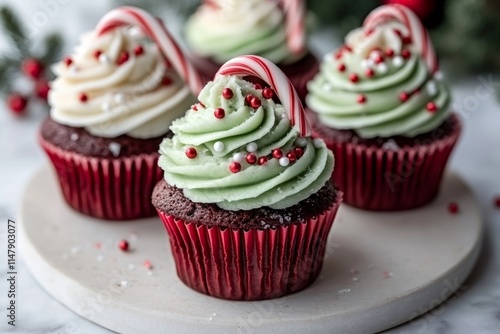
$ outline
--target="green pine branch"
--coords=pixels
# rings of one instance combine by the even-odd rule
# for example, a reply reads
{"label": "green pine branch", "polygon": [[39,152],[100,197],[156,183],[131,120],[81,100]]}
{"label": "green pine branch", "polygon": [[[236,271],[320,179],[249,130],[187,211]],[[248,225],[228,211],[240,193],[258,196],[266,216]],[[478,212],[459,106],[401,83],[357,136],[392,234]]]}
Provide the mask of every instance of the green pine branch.
{"label": "green pine branch", "polygon": [[18,17],[11,8],[4,6],[0,8],[0,20],[2,27],[6,33],[13,43],[17,50],[21,55],[29,54],[29,46],[28,39],[26,35],[26,30],[24,26]]}
{"label": "green pine branch", "polygon": [[62,50],[63,44],[62,37],[56,33],[52,33],[44,38],[45,51],[40,60],[45,65],[49,66],[54,63],[60,58]]}
{"label": "green pine branch", "polygon": [[20,61],[19,61],[18,57],[14,56],[4,56],[0,58],[0,95],[4,96],[12,91],[12,80],[9,79],[11,75],[18,70]]}

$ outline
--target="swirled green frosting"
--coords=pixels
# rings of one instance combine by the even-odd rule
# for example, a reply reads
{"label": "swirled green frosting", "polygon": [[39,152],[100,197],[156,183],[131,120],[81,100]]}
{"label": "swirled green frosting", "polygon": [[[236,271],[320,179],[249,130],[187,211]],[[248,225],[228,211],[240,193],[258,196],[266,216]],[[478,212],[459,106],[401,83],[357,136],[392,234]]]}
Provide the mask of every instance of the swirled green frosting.
{"label": "swirled green frosting", "polygon": [[199,8],[187,22],[185,32],[187,41],[192,49],[199,55],[212,58],[218,63],[222,64],[237,56],[248,54],[260,55],[277,64],[281,63],[285,64],[292,63],[304,56],[293,54],[287,45],[285,26],[285,16],[282,10],[278,7],[277,2],[266,0],[216,0],[202,4]]}
{"label": "swirled green frosting", "polygon": [[[182,189],[186,197],[195,202],[214,203],[226,210],[249,210],[262,207],[281,209],[297,204],[322,188],[329,179],[333,169],[333,156],[322,140],[299,136],[298,130],[291,125],[283,106],[263,97],[262,90],[257,90],[253,84],[233,76],[226,77],[220,76],[214,82],[209,82],[199,95],[199,103],[189,110],[184,117],[173,122],[171,129],[174,133],[174,137],[164,139],[160,147],[160,155],[159,165],[165,171],[164,176],[168,183]],[[273,157],[272,151],[279,148],[285,158],[289,152],[297,152],[298,147],[302,154],[298,155],[296,160],[286,158],[278,159]],[[253,108],[244,99],[249,93],[261,99],[261,107]],[[254,154],[256,159],[263,158],[268,160],[264,164],[248,163],[245,157],[250,154]],[[229,99],[222,96],[222,91],[226,88],[230,88],[234,95]],[[217,108],[224,108],[224,118],[218,118],[213,115]],[[187,150],[196,150],[196,156],[188,157]],[[231,170],[237,162],[240,170]]]}
{"label": "swirled green frosting", "polygon": [[[354,30],[346,39],[347,47],[343,47],[334,54],[327,55],[321,65],[320,73],[308,84],[309,93],[306,100],[309,108],[318,114],[320,121],[331,128],[353,130],[363,138],[400,136],[411,137],[431,131],[441,125],[449,111],[450,93],[448,88],[438,75],[432,75],[425,61],[412,44],[406,44],[402,41],[401,32],[405,29],[395,24],[380,27],[367,37],[361,30]],[[353,75],[357,76],[357,82],[351,79]]]}

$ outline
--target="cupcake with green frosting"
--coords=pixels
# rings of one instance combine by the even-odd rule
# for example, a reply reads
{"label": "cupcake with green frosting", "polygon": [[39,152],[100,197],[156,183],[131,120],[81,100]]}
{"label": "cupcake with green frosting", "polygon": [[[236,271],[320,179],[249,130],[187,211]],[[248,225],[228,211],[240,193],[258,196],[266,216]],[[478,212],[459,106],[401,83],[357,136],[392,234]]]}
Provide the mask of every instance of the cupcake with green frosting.
{"label": "cupcake with green frosting", "polygon": [[322,140],[302,136],[298,128],[292,125],[285,107],[273,101],[274,91],[269,88],[259,89],[253,84],[238,77],[219,75],[200,92],[199,101],[181,118],[172,123],[173,138],[165,138],[160,147],[159,165],[164,171],[164,180],[158,183],[153,194],[153,202],[168,232],[179,278],[188,286],[200,292],[220,298],[238,300],[253,300],[275,298],[304,289],[315,280],[321,268],[328,234],[342,196],[330,182],[334,162],[333,155]]}
{"label": "cupcake with green frosting", "polygon": [[[298,7],[302,10],[285,10],[279,1],[259,0],[212,0],[204,2],[188,20],[185,29],[185,36],[192,53],[192,57],[200,72],[204,73],[207,80],[211,80],[222,64],[235,57],[243,55],[258,55],[268,59],[279,66],[282,71],[286,74],[294,85],[301,99],[305,98],[307,82],[318,72],[319,61],[307,50],[304,39],[297,49],[290,45],[290,37],[297,33],[302,34],[304,29],[303,4]],[[295,31],[287,26],[289,23],[295,25]],[[298,22],[291,21],[296,17]],[[293,17],[290,21],[289,15]]]}
{"label": "cupcake with green frosting", "polygon": [[[436,196],[447,161],[460,133],[460,121],[450,110],[450,91],[432,59],[432,46],[426,38],[422,44],[419,39],[427,36],[424,27],[420,36],[409,28],[415,29],[415,21],[410,21],[413,26],[409,27],[408,23],[394,18],[381,20],[374,27],[369,16],[363,28],[356,29],[347,35],[344,45],[332,54],[326,55],[317,75],[308,85],[309,92],[306,99],[310,118],[315,135],[323,138],[340,162],[333,173],[333,179],[344,192],[345,202],[357,207],[373,210],[398,210],[414,208],[428,203]],[[404,11],[406,17],[415,20],[413,13],[407,8],[384,6],[375,12],[376,17],[386,9]]]}

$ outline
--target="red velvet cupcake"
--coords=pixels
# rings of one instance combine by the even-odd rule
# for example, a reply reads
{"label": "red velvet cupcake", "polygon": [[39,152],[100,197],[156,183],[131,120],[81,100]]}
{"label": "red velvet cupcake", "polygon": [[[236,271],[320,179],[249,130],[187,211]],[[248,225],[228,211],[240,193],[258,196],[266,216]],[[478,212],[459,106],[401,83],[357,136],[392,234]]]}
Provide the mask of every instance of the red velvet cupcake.
{"label": "red velvet cupcake", "polygon": [[327,55],[322,63],[320,72],[308,85],[309,93],[306,99],[314,134],[323,138],[336,157],[338,162],[332,177],[344,192],[345,203],[364,209],[389,211],[410,209],[425,205],[436,197],[446,164],[460,133],[461,127],[459,119],[449,111],[450,93],[438,70],[437,59],[427,32],[413,12],[406,7],[398,5],[387,5],[377,9],[368,16],[362,28],[352,31],[346,38],[346,44],[332,54]]}
{"label": "red velvet cupcake", "polygon": [[[187,112],[184,117],[173,122],[171,128],[175,136],[164,140],[160,147],[159,164],[164,171],[164,180],[158,183],[153,194],[153,203],[167,230],[179,278],[188,286],[202,293],[221,298],[236,300],[256,300],[274,298],[302,290],[314,282],[321,270],[328,235],[341,200],[341,193],[335,189],[330,181],[334,158],[322,140],[311,138],[300,101],[291,84],[275,65],[259,56],[237,57],[224,65],[214,81],[208,83],[199,95],[200,103]],[[245,75],[260,76],[273,88],[283,104],[276,104],[273,100],[274,93],[270,88],[258,89],[251,83],[242,79]]]}
{"label": "red velvet cupcake", "polygon": [[307,82],[311,80],[318,71],[319,63],[315,56],[310,53],[305,44],[304,10],[305,3],[301,0],[287,1],[250,0],[246,1],[227,0],[205,1],[187,22],[186,29],[186,35],[187,41],[192,51],[192,58],[195,65],[207,80],[211,80],[221,65],[225,62],[234,57],[242,55],[258,55],[273,61],[286,74],[296,89],[301,99],[305,99]]}
{"label": "red velvet cupcake", "polygon": [[[190,88],[186,84],[187,75],[181,71],[183,67],[169,65],[178,63],[177,55],[172,48],[165,44],[159,45],[145,39],[174,42],[156,18],[137,8],[123,7],[110,12],[99,24],[95,31],[84,35],[75,53],[54,66],[57,79],[52,83],[49,98],[51,108],[50,119],[43,123],[40,133],[40,142],[53,164],[65,199],[71,207],[80,212],[94,217],[113,220],[125,220],[152,216],[156,213],[149,200],[154,186],[161,178],[162,172],[157,165],[158,156],[157,149],[163,137],[168,135],[170,122],[184,113],[195,100]],[[190,76],[191,88],[197,92],[201,82],[196,74]],[[123,26],[135,26],[136,30]],[[142,20],[136,21],[139,16]]]}

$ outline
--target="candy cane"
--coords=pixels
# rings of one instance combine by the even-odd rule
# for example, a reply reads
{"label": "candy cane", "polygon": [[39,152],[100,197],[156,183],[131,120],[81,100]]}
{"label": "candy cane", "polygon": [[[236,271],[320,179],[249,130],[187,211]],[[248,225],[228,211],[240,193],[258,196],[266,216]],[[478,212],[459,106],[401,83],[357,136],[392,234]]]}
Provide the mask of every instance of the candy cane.
{"label": "candy cane", "polygon": [[196,96],[203,87],[199,73],[198,73],[160,20],[142,9],[130,6],[123,6],[115,9],[107,13],[99,22],[96,29],[98,36],[118,27],[131,25],[141,27],[147,35],[147,36],[154,40],[167,59],[172,63],[174,67],[191,89]]}
{"label": "candy cane", "polygon": [[305,116],[305,112],[299,97],[295,89],[284,73],[274,64],[268,60],[258,56],[249,55],[234,58],[225,63],[219,70],[215,76],[224,75],[247,76],[254,76],[263,80],[271,86],[275,91],[288,114],[290,120],[292,125],[298,128],[302,136],[311,136],[311,130]]}
{"label": "candy cane", "polygon": [[304,51],[305,45],[305,26],[304,22],[305,14],[305,5],[303,0],[279,0],[282,4],[286,19],[285,18],[286,28],[287,42],[288,46],[292,52],[298,54]]}
{"label": "candy cane", "polygon": [[395,19],[403,23],[408,28],[412,41],[426,61],[432,73],[436,73],[439,69],[438,60],[431,40],[427,31],[415,13],[407,7],[399,4],[389,4],[380,7],[371,12],[365,20],[363,26],[367,32],[372,30],[382,23],[386,21]]}

